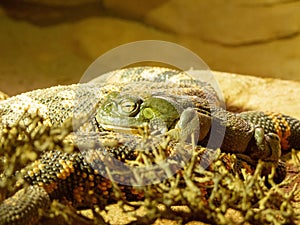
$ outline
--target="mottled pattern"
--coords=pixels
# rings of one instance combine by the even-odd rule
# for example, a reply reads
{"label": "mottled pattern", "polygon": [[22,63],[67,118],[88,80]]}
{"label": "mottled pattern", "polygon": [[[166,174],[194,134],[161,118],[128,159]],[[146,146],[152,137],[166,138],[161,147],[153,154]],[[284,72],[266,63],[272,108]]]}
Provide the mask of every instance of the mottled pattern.
{"label": "mottled pattern", "polygon": [[[137,163],[146,161],[139,159],[136,150],[136,143],[142,142],[138,137],[134,138],[135,143],[124,142],[125,135],[116,140],[107,138],[114,132],[105,133],[98,125],[95,119],[97,108],[104,102],[107,95],[113,91],[123,92],[143,96],[164,94],[186,96],[193,104],[198,113],[201,123],[201,115],[208,115],[218,126],[227,128],[221,149],[228,153],[249,153],[250,165],[247,160],[241,160],[237,162],[229,156],[223,157],[223,162],[228,170],[241,174],[241,170],[245,169],[248,173],[253,173],[257,159],[251,159],[251,151],[247,152],[250,148],[255,151],[257,147],[254,138],[255,125],[263,127],[266,133],[271,132],[278,134],[281,139],[282,149],[299,148],[299,121],[290,117],[279,114],[269,114],[258,112],[247,113],[238,115],[228,112],[219,107],[221,103],[212,87],[204,82],[193,80],[185,74],[174,70],[150,67],[141,67],[117,71],[112,73],[105,83],[80,84],[67,86],[60,86],[28,92],[5,100],[0,103],[0,117],[1,121],[0,128],[4,129],[21,124],[24,113],[31,114],[37,113],[44,121],[44,126],[55,127],[61,127],[68,119],[73,118],[74,129],[82,135],[96,133],[105,135],[104,141],[108,140],[106,151],[103,154],[103,148],[94,145],[82,152],[68,153],[56,150],[46,152],[38,159],[21,171],[22,177],[19,183],[20,187],[30,185],[22,189],[13,196],[4,201],[0,206],[0,224],[34,224],[37,220],[37,208],[47,209],[49,205],[49,200],[57,199],[67,205],[71,205],[76,208],[90,208],[96,204],[102,208],[110,203],[115,202],[119,199],[138,200],[143,198],[143,194],[136,189],[125,185],[120,185],[121,196],[117,195],[110,180],[103,177],[103,173],[110,176],[106,166],[103,162],[113,156],[123,162],[131,161]],[[171,160],[183,160],[176,155],[172,141],[161,147],[161,143],[152,139],[150,143],[155,143],[148,146],[150,159],[156,154],[150,152],[157,149],[164,150],[166,156],[172,156]],[[285,166],[281,161],[270,162],[278,167],[275,176],[275,182],[281,182],[285,176]],[[129,179],[134,174],[112,174],[113,179]],[[198,144],[207,145],[209,133]],[[204,194],[208,192],[201,186]],[[232,164],[238,165],[233,169]],[[184,100],[180,103],[184,105]]]}
{"label": "mottled pattern", "polygon": [[238,115],[246,121],[262,127],[264,128],[265,132],[270,133],[276,133],[279,137],[281,141],[281,145],[283,152],[292,149],[290,148],[300,149],[300,121],[297,119],[280,113],[268,112],[264,112],[251,111],[247,112],[243,112]]}
{"label": "mottled pattern", "polygon": [[0,206],[0,225],[15,225],[34,224],[38,221],[41,214],[40,209],[47,209],[50,205],[50,201],[49,196],[44,189],[37,186],[30,186],[24,188],[20,190],[12,197],[5,200]]}

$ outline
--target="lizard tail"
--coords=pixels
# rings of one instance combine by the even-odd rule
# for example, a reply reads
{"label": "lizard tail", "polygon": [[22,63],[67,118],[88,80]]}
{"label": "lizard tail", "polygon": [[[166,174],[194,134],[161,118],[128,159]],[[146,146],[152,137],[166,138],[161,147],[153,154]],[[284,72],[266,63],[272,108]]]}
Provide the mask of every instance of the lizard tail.
{"label": "lizard tail", "polygon": [[40,209],[48,209],[50,206],[50,200],[49,196],[43,188],[36,186],[30,186],[20,190],[11,197],[5,200],[0,205],[0,225],[26,225],[35,224],[39,219]]}

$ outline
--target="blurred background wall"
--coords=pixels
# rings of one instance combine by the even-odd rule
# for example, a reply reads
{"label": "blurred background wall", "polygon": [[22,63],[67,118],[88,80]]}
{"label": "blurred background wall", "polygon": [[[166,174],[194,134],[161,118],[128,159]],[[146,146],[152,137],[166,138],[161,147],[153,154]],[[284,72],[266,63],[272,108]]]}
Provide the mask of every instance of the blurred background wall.
{"label": "blurred background wall", "polygon": [[87,67],[99,56],[109,50],[121,44],[139,40],[154,39],[176,42],[190,49],[196,53],[214,70],[261,76],[296,80],[300,80],[300,1],[293,0],[167,0],[31,0],[1,0],[0,8],[0,90],[12,95],[33,89],[61,84],[77,83]]}

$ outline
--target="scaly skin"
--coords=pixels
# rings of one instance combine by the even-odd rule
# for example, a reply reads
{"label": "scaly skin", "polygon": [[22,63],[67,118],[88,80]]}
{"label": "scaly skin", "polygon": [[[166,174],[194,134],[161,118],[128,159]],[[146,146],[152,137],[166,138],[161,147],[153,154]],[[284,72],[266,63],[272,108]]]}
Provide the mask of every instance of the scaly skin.
{"label": "scaly skin", "polygon": [[[209,138],[214,138],[214,134],[220,138],[224,137],[222,145],[209,145],[208,147],[216,148],[220,147],[224,152],[247,154],[250,159],[278,162],[280,155],[279,139],[276,135],[267,133],[260,128],[256,128],[253,123],[249,123],[236,114],[228,112],[217,105],[203,103],[203,98],[196,98],[192,95],[187,95],[181,96],[165,93],[158,93],[154,92],[150,93],[125,94],[117,92],[113,92],[107,96],[107,100],[99,108],[96,114],[96,120],[99,126],[107,130],[111,130],[121,132],[130,132],[137,133],[144,129],[146,124],[148,130],[154,134],[161,133],[165,133],[178,139],[188,140],[193,133],[199,133],[198,144],[205,145]],[[222,135],[222,127],[226,129]],[[219,128],[214,130],[214,126]]]}
{"label": "scaly skin", "polygon": [[265,112],[250,111],[246,112],[242,112],[237,115],[242,118],[248,122],[255,124],[262,127],[266,133],[274,133],[278,135],[280,139],[281,149],[284,151],[288,151],[292,148],[296,149],[300,149],[300,122],[298,119],[279,113],[269,112]]}
{"label": "scaly skin", "polygon": [[[292,148],[299,148],[299,121],[287,116],[272,117],[263,113],[244,113],[237,115],[226,111],[219,107],[220,103],[214,90],[206,83],[193,80],[185,74],[173,70],[148,67],[140,67],[115,72],[113,79],[104,84],[82,84],[66,86],[59,86],[25,93],[0,102],[0,110],[1,128],[16,125],[25,113],[33,113],[38,110],[39,115],[45,120],[48,126],[62,126],[69,118],[73,118],[74,123],[78,132],[105,134],[107,129],[112,133],[121,132],[122,139],[124,130],[130,133],[135,130],[139,133],[146,127],[165,135],[174,138],[183,136],[187,138],[194,132],[195,120],[203,128],[199,134],[199,144],[204,145],[208,142],[211,126],[211,121],[216,121],[217,125],[226,128],[224,140],[221,149],[226,152],[239,154],[248,163],[244,164],[247,169],[256,164],[259,158],[277,166],[277,182],[281,182],[285,176],[284,165],[279,160],[280,155],[279,136],[283,149]],[[45,210],[49,205],[49,200],[58,199],[63,202],[71,202],[74,207],[83,208],[96,204],[102,207],[117,199],[112,190],[111,182],[99,174],[99,170],[105,170],[105,166],[99,166],[102,158],[93,157],[88,163],[80,151],[70,154],[51,150],[23,170],[25,183],[29,184],[29,188],[37,190],[38,201],[26,196],[28,188],[21,189],[16,195],[4,201],[0,206],[0,224],[18,224],[25,225],[34,223],[33,215],[42,204]],[[132,150],[119,139],[109,144],[110,154],[120,160],[135,159],[136,155],[135,150],[137,145],[133,144]],[[139,200],[143,195],[127,185],[122,190],[127,200]],[[26,205],[34,204],[33,210],[19,210],[17,205]],[[142,140],[134,133],[130,138],[139,144]],[[96,169],[89,164],[98,162]],[[12,212],[17,215],[12,218],[8,212]],[[92,193],[87,198],[85,193]],[[17,198],[20,202],[15,205]],[[157,145],[162,145],[159,140]],[[138,111],[135,106],[139,105]],[[277,122],[281,129],[279,131]]]}

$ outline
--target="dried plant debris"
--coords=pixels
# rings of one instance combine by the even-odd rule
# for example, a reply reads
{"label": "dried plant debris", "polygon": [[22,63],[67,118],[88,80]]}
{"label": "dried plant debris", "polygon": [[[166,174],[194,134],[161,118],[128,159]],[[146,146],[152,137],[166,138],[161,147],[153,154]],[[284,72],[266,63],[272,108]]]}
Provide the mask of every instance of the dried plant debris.
{"label": "dried plant debris", "polygon": [[4,100],[10,97],[6,94],[0,91],[0,100]]}
{"label": "dried plant debris", "polygon": [[58,127],[52,126],[40,116],[38,112],[34,113],[28,113],[25,111],[23,115],[15,124],[10,126],[8,125],[3,126],[0,135],[0,177],[0,200],[3,200],[13,192],[15,192],[17,187],[16,182],[20,177],[20,170],[32,162],[38,159],[42,153],[55,149],[59,150],[70,151],[74,148],[70,144],[69,147],[65,140],[66,136],[71,133],[72,127],[72,123],[66,123],[66,126]]}
{"label": "dried plant debris", "polygon": [[[130,219],[123,223],[132,224],[150,224],[160,219],[165,219],[169,221],[174,221],[178,224],[184,224],[190,221],[199,221],[210,224],[300,224],[300,190],[295,179],[299,179],[299,175],[289,176],[281,184],[275,184],[272,179],[275,171],[266,178],[261,177],[264,162],[259,162],[255,169],[233,154],[223,153],[219,150],[213,150],[192,146],[188,146],[192,157],[187,161],[175,155],[171,157],[161,151],[166,149],[153,149],[149,152],[139,152],[135,157],[125,162],[129,165],[144,166],[166,161],[168,166],[162,166],[163,170],[161,173],[167,173],[171,169],[174,161],[182,160],[183,169],[178,170],[174,175],[157,183],[126,188],[115,181],[114,171],[107,170],[107,174],[112,178],[111,187],[108,191],[112,192],[117,201],[118,205],[125,217]],[[0,138],[1,157],[0,178],[0,197],[1,201],[11,196],[22,187],[27,186],[22,177],[22,168],[39,158],[43,154],[52,150],[59,151],[69,154],[78,151],[78,147],[65,139],[72,133],[72,121],[66,121],[63,126],[58,127],[52,126],[40,117],[38,113],[34,114],[24,113],[22,119],[12,126],[4,126]],[[71,204],[64,204],[57,200],[52,200],[51,208],[40,213],[42,217],[39,223],[44,224],[110,224],[113,219],[106,215],[109,207],[94,205],[84,210],[75,210]],[[299,168],[300,164],[299,155],[294,151],[292,155],[292,164],[294,168]],[[149,174],[134,174],[134,182],[145,181]],[[133,198],[124,198],[124,191],[128,191],[129,188]],[[284,187],[291,187],[288,192],[284,191]],[[267,178],[269,186],[265,186]],[[141,196],[133,201],[135,196]],[[155,177],[159,174],[151,174]]]}
{"label": "dried plant debris", "polygon": [[[224,164],[224,158],[229,155],[220,154],[210,167],[210,172],[197,168],[197,160],[192,160],[182,172],[162,183],[151,187],[142,187],[145,193],[145,200],[140,204],[148,209],[147,214],[131,224],[147,224],[149,220],[157,218],[168,218],[183,223],[196,220],[205,222],[211,224],[246,224],[247,221],[250,224],[295,224],[299,223],[299,191],[296,184],[290,193],[284,193],[281,189],[282,186],[288,185],[293,180],[285,181],[279,185],[275,185],[268,189],[260,175],[263,163],[259,163],[253,175],[248,174],[244,174],[244,180],[241,180],[235,173],[230,173]],[[179,214],[173,210],[173,205],[185,205],[188,209],[188,213]],[[231,217],[231,210],[238,212],[239,218]],[[157,206],[160,204],[164,206],[162,211]],[[161,195],[156,195],[157,191]],[[235,158],[233,155],[228,157]],[[194,155],[197,155],[197,150]],[[298,206],[298,213],[296,208]]]}

